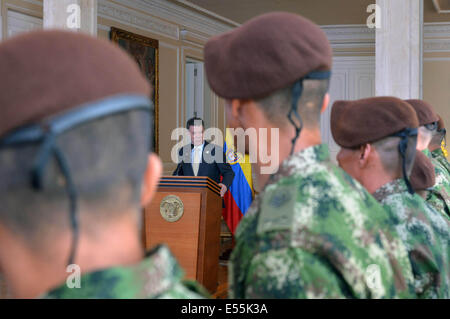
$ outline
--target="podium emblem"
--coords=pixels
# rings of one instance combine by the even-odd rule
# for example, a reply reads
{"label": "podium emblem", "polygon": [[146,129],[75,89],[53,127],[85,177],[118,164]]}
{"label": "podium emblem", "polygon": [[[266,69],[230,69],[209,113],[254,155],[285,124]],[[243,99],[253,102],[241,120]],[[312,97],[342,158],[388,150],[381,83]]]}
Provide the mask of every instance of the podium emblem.
{"label": "podium emblem", "polygon": [[171,222],[175,222],[179,220],[182,216],[184,211],[184,206],[182,201],[178,196],[174,195],[168,195],[162,199],[160,206],[160,211],[161,215],[166,221]]}

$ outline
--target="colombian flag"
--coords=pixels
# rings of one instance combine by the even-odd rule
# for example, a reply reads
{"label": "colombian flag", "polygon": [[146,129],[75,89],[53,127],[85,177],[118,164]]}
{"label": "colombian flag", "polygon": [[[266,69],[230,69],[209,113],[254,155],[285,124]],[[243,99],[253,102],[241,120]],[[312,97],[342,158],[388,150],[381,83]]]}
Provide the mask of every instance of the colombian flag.
{"label": "colombian flag", "polygon": [[233,137],[227,128],[226,133],[226,141],[224,146],[224,150],[226,155],[227,161],[231,166],[235,174],[235,176],[232,184],[224,197],[225,207],[223,210],[223,217],[233,235],[239,222],[250,206],[253,199],[253,190],[252,181],[251,166],[248,155],[244,155],[237,153],[234,144]]}

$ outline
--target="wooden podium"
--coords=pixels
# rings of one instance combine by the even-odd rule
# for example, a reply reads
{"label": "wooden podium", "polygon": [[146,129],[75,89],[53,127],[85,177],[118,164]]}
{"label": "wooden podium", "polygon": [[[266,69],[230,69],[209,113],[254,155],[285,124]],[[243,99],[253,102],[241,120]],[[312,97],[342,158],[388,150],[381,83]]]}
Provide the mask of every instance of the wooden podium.
{"label": "wooden podium", "polygon": [[161,178],[156,195],[144,212],[145,234],[145,248],[149,249],[160,243],[166,243],[184,270],[187,278],[196,280],[212,293],[216,291],[218,283],[219,257],[220,247],[220,226],[222,211],[222,200],[220,196],[220,187],[208,177],[170,176]]}

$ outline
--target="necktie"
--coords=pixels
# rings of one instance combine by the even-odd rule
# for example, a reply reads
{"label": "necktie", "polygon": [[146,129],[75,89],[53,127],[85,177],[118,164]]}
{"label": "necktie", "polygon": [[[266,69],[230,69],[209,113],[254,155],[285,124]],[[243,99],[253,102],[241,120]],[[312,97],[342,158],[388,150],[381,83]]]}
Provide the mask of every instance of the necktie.
{"label": "necktie", "polygon": [[201,148],[199,147],[195,147],[194,150],[194,155],[193,166],[193,170],[196,177],[198,174],[199,166],[201,159],[201,152],[200,154]]}

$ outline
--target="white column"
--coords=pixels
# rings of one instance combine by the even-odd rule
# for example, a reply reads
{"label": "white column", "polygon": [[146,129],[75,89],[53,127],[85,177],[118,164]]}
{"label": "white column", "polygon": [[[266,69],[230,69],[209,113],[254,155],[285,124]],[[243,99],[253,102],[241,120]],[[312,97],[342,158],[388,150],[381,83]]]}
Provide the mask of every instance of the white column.
{"label": "white column", "polygon": [[97,11],[98,5],[97,0],[44,0],[44,28],[50,29],[51,28],[56,28],[84,32],[96,36],[97,34]]}
{"label": "white column", "polygon": [[422,60],[423,50],[422,46],[423,38],[423,0],[377,0],[377,4],[381,15],[381,27],[376,29],[376,96],[395,96],[403,99],[422,98]]}

